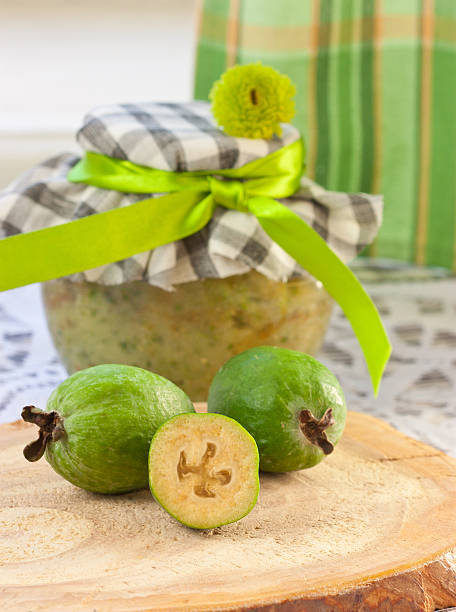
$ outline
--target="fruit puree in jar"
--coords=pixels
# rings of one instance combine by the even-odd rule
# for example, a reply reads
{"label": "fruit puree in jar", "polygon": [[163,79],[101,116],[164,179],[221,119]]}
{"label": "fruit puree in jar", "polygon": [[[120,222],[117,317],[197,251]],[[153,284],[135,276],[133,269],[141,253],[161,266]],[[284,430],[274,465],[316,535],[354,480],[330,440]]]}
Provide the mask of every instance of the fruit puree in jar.
{"label": "fruit puree in jar", "polygon": [[87,282],[74,282],[65,278],[49,281],[41,286],[49,328],[58,352],[69,373],[103,363],[118,363],[142,367],[168,378],[183,389],[194,401],[205,400],[213,377],[224,362],[233,356],[251,347],[268,344],[315,354],[321,345],[331,314],[333,301],[321,285],[311,278],[279,282],[271,280],[253,270],[245,274],[219,279],[204,279],[177,285],[175,291],[169,292],[140,280],[113,286]]}

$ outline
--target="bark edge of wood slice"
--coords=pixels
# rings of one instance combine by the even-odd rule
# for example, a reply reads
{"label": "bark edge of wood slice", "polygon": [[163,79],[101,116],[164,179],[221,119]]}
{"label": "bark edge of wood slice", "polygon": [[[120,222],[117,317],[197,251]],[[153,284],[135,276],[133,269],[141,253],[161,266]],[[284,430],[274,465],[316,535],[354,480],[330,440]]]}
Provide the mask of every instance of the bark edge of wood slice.
{"label": "bark edge of wood slice", "polygon": [[262,474],[260,499],[254,511],[239,522],[208,533],[186,529],[167,515],[146,491],[119,496],[99,496],[77,489],[59,477],[44,460],[29,465],[22,456],[22,447],[35,437],[36,428],[21,422],[0,426],[0,593],[3,610],[158,610],[162,611],[231,610],[309,612],[388,610],[426,612],[456,604],[456,459],[408,437],[374,417],[350,411],[344,436],[333,454],[313,469],[282,475]]}

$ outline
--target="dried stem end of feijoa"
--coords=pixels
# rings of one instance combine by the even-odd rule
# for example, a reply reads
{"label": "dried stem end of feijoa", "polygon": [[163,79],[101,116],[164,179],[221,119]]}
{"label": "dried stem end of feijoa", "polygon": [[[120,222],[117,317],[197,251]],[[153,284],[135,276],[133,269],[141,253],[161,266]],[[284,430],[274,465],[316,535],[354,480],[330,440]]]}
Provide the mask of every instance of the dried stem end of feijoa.
{"label": "dried stem end of feijoa", "polygon": [[218,414],[200,414],[188,413],[173,417],[158,429],[151,443],[149,457],[149,478],[151,491],[155,498],[166,511],[186,526],[199,529],[210,529],[239,520],[254,508],[259,490],[259,458],[257,446],[251,435],[238,423],[232,419]]}
{"label": "dried stem end of feijoa", "polygon": [[43,456],[47,444],[51,441],[56,441],[60,439],[65,435],[65,431],[63,423],[63,419],[56,411],[46,412],[34,406],[25,406],[22,411],[21,416],[24,421],[35,424],[39,427],[39,435],[38,439],[28,444],[23,450],[24,457],[30,462],[34,462],[38,460]]}
{"label": "dried stem end of feijoa", "polygon": [[328,408],[320,419],[317,419],[309,409],[301,410],[299,417],[299,423],[302,432],[308,441],[317,446],[327,455],[333,452],[335,446],[329,441],[325,430],[336,423],[333,416],[332,408]]}

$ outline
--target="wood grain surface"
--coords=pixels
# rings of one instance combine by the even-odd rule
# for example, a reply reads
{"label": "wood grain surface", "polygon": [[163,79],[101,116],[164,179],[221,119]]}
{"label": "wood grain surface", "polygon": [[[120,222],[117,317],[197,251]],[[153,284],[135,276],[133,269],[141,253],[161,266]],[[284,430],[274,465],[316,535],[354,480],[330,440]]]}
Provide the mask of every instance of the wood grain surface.
{"label": "wood grain surface", "polygon": [[100,496],[76,488],[59,477],[44,460],[29,465],[22,456],[22,447],[36,436],[36,429],[22,422],[0,426],[0,610],[92,611],[119,610],[189,611],[211,610],[307,611],[311,612],[387,610],[402,611],[428,611],[456,604],[456,521],[456,461],[434,449],[401,434],[383,422],[366,415],[350,412],[346,430],[334,453],[313,469],[289,474],[262,474],[260,500],[252,512],[237,523],[204,533],[183,527],[158,506],[148,491],[116,496]]}

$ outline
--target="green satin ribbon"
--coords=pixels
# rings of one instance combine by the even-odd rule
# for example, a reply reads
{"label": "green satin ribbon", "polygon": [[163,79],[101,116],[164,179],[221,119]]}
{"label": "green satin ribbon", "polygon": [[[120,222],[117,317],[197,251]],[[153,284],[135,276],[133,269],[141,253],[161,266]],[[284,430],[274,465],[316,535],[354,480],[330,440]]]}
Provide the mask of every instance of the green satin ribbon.
{"label": "green satin ribbon", "polygon": [[363,350],[376,395],[391,348],[389,341],[375,306],[353,273],[334,253],[320,236],[296,214],[275,199],[289,197],[298,190],[303,169],[304,146],[299,140],[269,155],[235,169],[187,172],[167,172],[89,152],[67,174],[70,181],[127,193],[169,193],[156,198],[148,198],[128,206],[93,215],[57,226],[13,236],[0,241],[0,291],[64,276],[127,258],[188,236],[202,229],[209,221],[218,205],[254,215],[266,233],[305,269],[323,284],[327,291],[339,304],[349,320]]}

